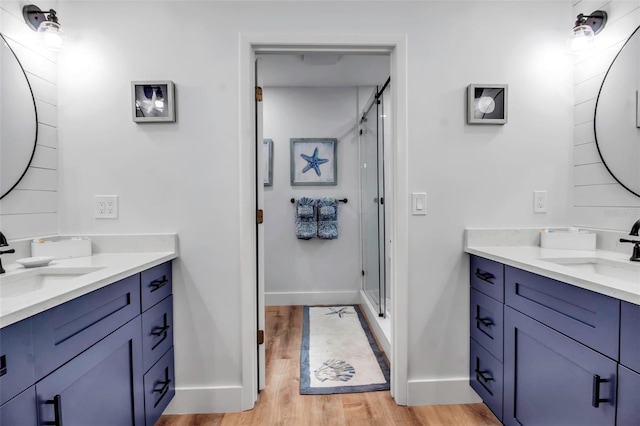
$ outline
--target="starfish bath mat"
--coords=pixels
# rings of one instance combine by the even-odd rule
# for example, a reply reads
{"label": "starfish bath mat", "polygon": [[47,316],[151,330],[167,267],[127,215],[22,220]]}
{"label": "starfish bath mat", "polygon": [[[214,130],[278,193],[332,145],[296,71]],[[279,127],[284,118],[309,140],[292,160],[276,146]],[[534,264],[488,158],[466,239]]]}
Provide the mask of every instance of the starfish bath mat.
{"label": "starfish bath mat", "polygon": [[389,369],[359,306],[340,306],[304,307],[302,347],[301,348],[301,363],[300,394],[313,395],[366,392],[384,390],[389,390]]}

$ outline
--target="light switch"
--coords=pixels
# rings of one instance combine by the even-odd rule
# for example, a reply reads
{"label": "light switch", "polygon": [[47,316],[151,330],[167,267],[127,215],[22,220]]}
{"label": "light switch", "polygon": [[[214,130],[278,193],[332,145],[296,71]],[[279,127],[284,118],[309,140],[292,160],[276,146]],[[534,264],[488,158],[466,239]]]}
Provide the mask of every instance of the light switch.
{"label": "light switch", "polygon": [[412,215],[427,215],[427,206],[426,193],[412,193]]}

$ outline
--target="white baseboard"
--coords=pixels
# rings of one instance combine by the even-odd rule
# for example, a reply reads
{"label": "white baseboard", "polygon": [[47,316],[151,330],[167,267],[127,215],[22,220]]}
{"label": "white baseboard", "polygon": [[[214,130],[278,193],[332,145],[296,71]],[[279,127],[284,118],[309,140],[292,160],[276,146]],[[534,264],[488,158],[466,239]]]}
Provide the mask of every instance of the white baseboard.
{"label": "white baseboard", "polygon": [[176,388],[176,392],[175,396],[164,412],[163,414],[176,414],[217,413],[238,412],[243,411],[242,404],[242,386],[231,386],[229,387],[213,387],[191,388]]}
{"label": "white baseboard", "polygon": [[361,302],[359,291],[345,291],[341,292],[265,292],[265,306],[284,306],[307,305],[356,304]]}
{"label": "white baseboard", "polygon": [[390,318],[379,318],[375,308],[373,307],[363,291],[360,291],[360,301],[361,305],[374,334],[375,334],[383,350],[390,360],[392,352],[390,345],[390,339],[385,332],[384,332],[380,323],[381,321],[388,322],[387,326],[390,330]]}
{"label": "white baseboard", "polygon": [[468,378],[453,379],[421,380],[409,380],[408,385],[408,406],[425,405],[458,404],[466,404],[483,402],[482,400],[470,386]]}

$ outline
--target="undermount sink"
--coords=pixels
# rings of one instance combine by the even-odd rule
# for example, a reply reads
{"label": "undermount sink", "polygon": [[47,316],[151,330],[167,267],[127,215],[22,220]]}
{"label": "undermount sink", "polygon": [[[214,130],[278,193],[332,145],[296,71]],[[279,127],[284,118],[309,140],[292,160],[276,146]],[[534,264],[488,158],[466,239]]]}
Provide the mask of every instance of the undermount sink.
{"label": "undermount sink", "polygon": [[32,292],[59,285],[68,281],[79,277],[102,269],[101,267],[78,267],[74,268],[64,268],[56,269],[42,268],[11,276],[4,277],[0,277],[0,298],[12,298],[19,297]]}
{"label": "undermount sink", "polygon": [[640,264],[636,265],[624,262],[608,259],[590,257],[588,258],[541,258],[541,260],[570,268],[579,271],[583,271],[621,280],[628,281],[640,284]]}

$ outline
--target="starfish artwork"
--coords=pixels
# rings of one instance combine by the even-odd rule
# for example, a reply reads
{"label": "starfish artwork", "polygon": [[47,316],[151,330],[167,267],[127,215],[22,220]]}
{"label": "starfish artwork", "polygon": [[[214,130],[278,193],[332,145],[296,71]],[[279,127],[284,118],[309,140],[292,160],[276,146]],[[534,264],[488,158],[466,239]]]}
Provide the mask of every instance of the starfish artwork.
{"label": "starfish artwork", "polygon": [[342,317],[346,314],[353,314],[356,312],[351,312],[347,311],[348,307],[343,307],[338,309],[330,307],[330,309],[329,307],[330,312],[325,314],[326,315],[338,315],[339,318],[344,318]]}
{"label": "starfish artwork", "polygon": [[319,166],[322,164],[329,162],[329,159],[324,159],[318,158],[318,150],[317,146],[314,150],[313,155],[309,156],[304,154],[299,154],[303,159],[309,163],[302,169],[302,173],[305,173],[313,168],[318,176],[321,176],[321,172]]}

